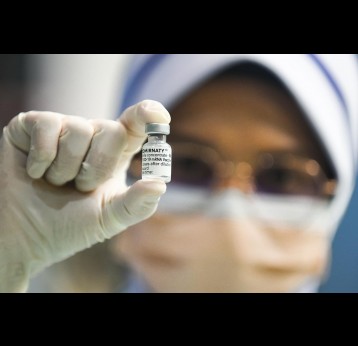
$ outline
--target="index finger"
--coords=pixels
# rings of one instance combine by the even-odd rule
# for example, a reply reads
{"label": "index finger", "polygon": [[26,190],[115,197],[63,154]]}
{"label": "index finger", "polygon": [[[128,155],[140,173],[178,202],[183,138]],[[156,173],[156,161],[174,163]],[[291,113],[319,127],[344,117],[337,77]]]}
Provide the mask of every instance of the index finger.
{"label": "index finger", "polygon": [[145,123],[158,123],[169,124],[171,120],[170,114],[163,105],[159,102],[151,100],[144,100],[126,109],[122,114],[118,120],[125,128],[127,132],[127,145],[122,155],[122,160],[130,160],[135,153],[139,151],[146,137],[145,130]]}

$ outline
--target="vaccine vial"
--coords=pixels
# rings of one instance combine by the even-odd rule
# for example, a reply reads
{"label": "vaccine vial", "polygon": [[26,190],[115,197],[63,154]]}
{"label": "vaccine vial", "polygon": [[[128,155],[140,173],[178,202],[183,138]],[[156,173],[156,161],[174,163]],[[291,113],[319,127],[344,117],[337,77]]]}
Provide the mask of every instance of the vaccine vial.
{"label": "vaccine vial", "polygon": [[148,141],[142,146],[142,179],[160,179],[167,183],[171,181],[171,170],[172,150],[170,145],[166,141],[166,137],[170,132],[170,128],[169,124],[153,123],[147,123],[145,126],[145,132],[148,136]]}

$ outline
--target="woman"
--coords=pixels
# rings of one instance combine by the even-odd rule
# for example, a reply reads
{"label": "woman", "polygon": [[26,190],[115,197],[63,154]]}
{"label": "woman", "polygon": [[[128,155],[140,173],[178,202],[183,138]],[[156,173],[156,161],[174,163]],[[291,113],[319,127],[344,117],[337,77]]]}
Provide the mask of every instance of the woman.
{"label": "woman", "polygon": [[[146,221],[133,226],[117,238],[117,249],[141,277],[133,279],[128,291],[141,289],[136,286],[137,280],[145,279],[142,289],[152,291],[248,292],[257,291],[315,291],[327,271],[332,237],[351,193],[354,179],[356,138],[354,117],[347,117],[357,111],[356,100],[348,90],[356,87],[356,77],[345,75],[343,57],[304,55],[300,56],[244,55],[192,56],[147,56],[135,70],[124,99],[124,106],[143,98],[153,98],[162,102],[169,110],[172,117],[171,134],[168,138],[173,147],[173,177],[155,215]],[[135,179],[139,172],[133,169]],[[341,84],[334,79],[334,73]],[[350,120],[353,127],[347,126]]]}

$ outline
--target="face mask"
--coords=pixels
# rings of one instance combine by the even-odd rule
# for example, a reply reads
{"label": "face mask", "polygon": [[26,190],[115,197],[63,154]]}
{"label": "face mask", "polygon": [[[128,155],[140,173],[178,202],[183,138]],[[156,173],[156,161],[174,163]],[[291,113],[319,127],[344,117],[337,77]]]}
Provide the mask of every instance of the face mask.
{"label": "face mask", "polygon": [[[297,238],[288,236],[290,232],[317,232],[310,237],[297,237],[301,243],[306,238],[310,249],[316,249],[315,242],[322,237],[329,245],[329,238],[328,233],[332,230],[331,219],[331,205],[326,201],[305,197],[279,196],[271,195],[245,194],[236,189],[227,189],[215,192],[203,189],[182,186],[171,183],[167,186],[167,191],[161,198],[157,212],[164,216],[173,217],[174,223],[183,220],[185,225],[190,228],[190,216],[203,216],[207,218],[202,227],[215,227],[227,224],[214,221],[227,220],[234,222],[229,225],[235,225],[239,234],[246,232],[254,232],[256,241],[260,248],[256,248],[253,238],[248,237],[252,242],[240,246],[241,250],[248,245],[252,250],[254,258],[267,258],[269,262],[277,260],[288,260],[287,267],[288,272],[292,261],[292,271],[298,270],[297,274],[302,278],[289,292],[316,292],[322,279],[321,274],[314,275],[310,272],[300,272],[295,266],[296,260],[301,261],[300,257],[296,252],[291,255],[283,248],[286,240],[293,249],[296,247],[291,245]],[[227,240],[237,241],[241,236],[237,238],[230,232],[224,233],[228,236]],[[262,246],[267,243],[267,254],[261,254],[266,248]],[[265,281],[260,281],[262,285],[260,289],[265,290]],[[265,265],[262,272],[270,278],[270,274],[265,273]],[[322,247],[318,246],[317,251],[323,251]],[[310,251],[306,256],[314,257]],[[291,274],[282,277],[283,281]],[[244,251],[251,252],[250,248]],[[261,252],[260,256],[254,253]],[[216,231],[221,232],[220,227]],[[200,232],[203,236],[206,232]],[[305,256],[304,252],[299,254]],[[193,239],[197,239],[194,234]],[[224,252],[223,257],[227,256]]]}
{"label": "face mask", "polygon": [[196,188],[190,188],[173,184],[168,186],[167,192],[163,195],[159,204],[158,211],[160,213],[181,215],[182,214],[188,215],[199,214],[212,218],[226,218],[234,220],[248,220],[251,222],[255,222],[257,226],[279,229],[291,229],[297,231],[324,232],[330,233],[332,229],[330,214],[330,205],[328,201],[316,199],[308,197],[294,196],[260,195],[247,195],[236,189],[228,189],[213,193],[207,190]]}

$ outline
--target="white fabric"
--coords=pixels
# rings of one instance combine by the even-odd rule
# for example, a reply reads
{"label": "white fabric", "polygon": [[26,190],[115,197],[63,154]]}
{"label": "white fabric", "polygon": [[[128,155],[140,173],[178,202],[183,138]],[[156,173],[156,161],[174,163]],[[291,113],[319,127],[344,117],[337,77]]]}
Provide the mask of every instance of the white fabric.
{"label": "white fabric", "polygon": [[162,196],[161,201],[158,207],[158,212],[163,214],[188,215],[198,214],[213,218],[225,218],[239,221],[247,219],[257,224],[257,226],[265,226],[269,225],[277,229],[291,229],[299,231],[314,232],[319,232],[331,235],[334,230],[332,223],[331,210],[328,201],[302,196],[280,196],[259,194],[255,195],[246,195],[237,189],[231,188],[219,191],[212,194],[207,190],[198,188],[194,189],[174,184],[170,184],[167,189],[166,193]]}
{"label": "white fabric", "polygon": [[[246,195],[240,191],[232,188],[211,193],[205,189],[186,187],[182,185],[171,183],[162,197],[157,210],[160,215],[192,217],[198,215],[204,215],[214,221],[220,219],[231,220],[237,223],[238,227],[247,227],[248,232],[254,231],[264,240],[270,230],[275,229],[275,234],[287,235],[290,231],[315,233],[313,239],[318,235],[325,239],[329,238],[334,229],[331,223],[330,209],[327,201],[306,197],[289,197],[266,195]],[[301,284],[295,288],[291,289],[290,292],[305,293],[316,292],[319,286],[321,278],[308,273]],[[133,273],[125,292],[150,292],[151,290],[139,274]],[[273,253],[279,257],[282,255],[282,249],[278,246],[270,249],[270,257]],[[242,243],[241,249],[251,245]],[[255,253],[256,249],[249,251]]]}

